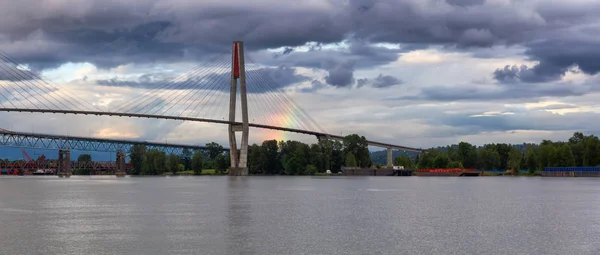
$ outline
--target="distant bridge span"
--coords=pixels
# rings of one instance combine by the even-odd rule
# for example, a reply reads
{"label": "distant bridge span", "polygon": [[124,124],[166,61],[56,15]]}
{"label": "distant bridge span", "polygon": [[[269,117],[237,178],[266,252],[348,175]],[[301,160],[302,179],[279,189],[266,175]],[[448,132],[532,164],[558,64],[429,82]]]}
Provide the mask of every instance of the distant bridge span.
{"label": "distant bridge span", "polygon": [[[9,131],[11,130],[0,129],[0,145],[12,147],[44,149],[63,150],[97,151],[106,152],[129,152],[129,149],[135,145],[144,145],[149,149],[157,149],[168,153],[183,154],[183,150],[188,148],[191,152],[206,149],[205,146],[175,144],[154,142],[137,141],[131,140],[107,139],[85,137],[48,134],[19,132]],[[223,151],[229,151],[229,148],[224,148]]]}
{"label": "distant bridge span", "polygon": [[[0,111],[9,112],[20,112],[66,114],[85,115],[106,116],[112,116],[136,118],[166,119],[199,122],[224,124],[231,125],[242,125],[242,122],[235,122],[224,120],[218,120],[202,118],[157,115],[149,114],[126,113],[95,111],[62,110],[57,109],[9,108],[0,108]],[[319,140],[324,139],[329,139],[341,141],[345,138],[342,136],[329,134],[321,132],[311,131],[306,130],[266,125],[261,124],[249,123],[249,127],[283,131],[303,134],[316,136]],[[367,141],[368,145],[386,148],[388,149],[388,154],[390,154],[393,149],[420,153],[425,150],[414,148],[373,141]]]}

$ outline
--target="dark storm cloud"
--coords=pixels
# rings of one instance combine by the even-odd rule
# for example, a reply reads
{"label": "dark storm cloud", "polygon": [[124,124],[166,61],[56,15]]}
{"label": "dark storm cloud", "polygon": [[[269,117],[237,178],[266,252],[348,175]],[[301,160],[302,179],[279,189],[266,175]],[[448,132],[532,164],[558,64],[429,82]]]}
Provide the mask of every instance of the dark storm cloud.
{"label": "dark storm cloud", "polygon": [[[152,89],[179,90],[196,89],[229,91],[230,81],[230,73],[208,73],[185,78],[178,78],[165,74],[159,73],[157,74],[146,74],[141,76],[136,80],[126,80],[115,78],[104,80],[97,80],[95,84],[107,86],[122,86]],[[265,68],[249,70],[246,71],[246,80],[247,88],[249,93],[264,93],[269,91],[273,91],[301,82],[309,80],[309,77],[297,74],[294,68],[281,66],[277,68]]]}
{"label": "dark storm cloud", "polygon": [[556,81],[561,79],[567,71],[567,67],[561,67],[554,65],[546,63],[543,63],[536,65],[532,68],[527,67],[526,65],[522,65],[518,68],[516,65],[510,66],[508,65],[501,69],[496,69],[493,74],[494,79],[502,83],[514,83],[520,81],[530,83],[536,83]]}
{"label": "dark storm cloud", "polygon": [[485,3],[487,1],[485,0],[446,0],[447,3],[451,5],[464,7],[468,6],[477,5],[481,5]]}
{"label": "dark storm cloud", "polygon": [[328,63],[326,69],[328,74],[325,78],[326,83],[333,86],[338,87],[349,87],[353,85],[355,81],[353,74],[354,70],[355,62],[353,61],[348,61],[344,63]]}
{"label": "dark storm cloud", "polygon": [[373,84],[372,86],[376,88],[385,88],[401,84],[403,82],[402,81],[395,77],[388,75],[383,75],[381,74],[373,80]]}
{"label": "dark storm cloud", "polygon": [[307,93],[312,93],[319,90],[327,87],[327,85],[317,80],[313,80],[311,83],[311,87],[307,88],[304,88],[300,89],[300,92]]}
{"label": "dark storm cloud", "polygon": [[394,76],[386,75],[379,74],[376,78],[372,79],[365,78],[359,79],[357,81],[357,86],[358,88],[369,85],[374,88],[386,88],[401,84],[402,84],[402,81]]}
{"label": "dark storm cloud", "polygon": [[478,86],[469,85],[453,86],[437,86],[427,87],[420,90],[419,94],[410,96],[396,97],[385,98],[387,100],[426,100],[446,102],[453,101],[516,101],[523,102],[523,100],[536,100],[543,97],[556,97],[558,98],[570,96],[580,96],[596,92],[600,92],[600,86],[597,86],[598,79],[593,79],[581,84],[577,84],[570,82],[557,82],[542,84],[518,83]]}
{"label": "dark storm cloud", "polygon": [[519,67],[515,66],[506,66],[501,69],[497,69],[493,74],[494,78],[499,81],[504,83],[521,81],[531,83],[555,81],[560,80],[571,68],[578,67],[584,74],[593,75],[600,73],[600,49],[595,42],[571,41],[545,41],[543,42],[528,44],[529,49],[524,53],[532,60],[540,62],[531,68],[524,65]]}
{"label": "dark storm cloud", "polygon": [[4,62],[0,59],[0,81],[11,81],[15,82],[20,81],[25,81],[36,80],[38,76],[34,73],[28,70],[20,69],[11,64],[8,64]]}
{"label": "dark storm cloud", "polygon": [[[208,52],[227,51],[234,40],[244,40],[248,51],[270,48],[286,47],[279,58],[310,55],[296,61],[299,65],[323,68],[323,62],[315,54],[344,64],[348,58],[358,58],[354,68],[367,68],[391,62],[397,54],[389,54],[378,49],[373,53],[370,43],[384,42],[398,44],[455,46],[459,48],[522,44],[544,39],[553,32],[569,30],[574,24],[592,23],[596,20],[600,2],[578,3],[558,2],[546,5],[519,1],[503,4],[493,1],[471,0],[401,0],[329,0],[288,3],[266,0],[251,2],[237,0],[224,2],[212,1],[185,2],[161,0],[147,1],[88,1],[66,2],[25,0],[16,2],[6,1],[0,4],[0,45],[12,55],[40,69],[53,67],[66,62],[90,62],[105,68],[128,63],[171,62],[185,60],[197,60]],[[548,66],[561,68],[570,63],[581,65],[587,74],[596,72],[597,66],[585,52],[595,50],[592,43],[578,50],[572,45],[527,45],[530,50],[529,55]],[[341,42],[346,39],[365,42],[352,44],[348,52],[341,52],[336,56],[328,56],[325,50],[318,50],[322,44]],[[294,46],[306,45],[311,42],[318,53],[292,51]],[[563,55],[547,56],[548,50],[555,52],[567,51]]]}
{"label": "dark storm cloud", "polygon": [[[454,127],[458,127],[468,131],[468,134],[475,134],[483,132],[498,131],[523,130],[561,131],[581,130],[582,132],[599,131],[593,120],[598,118],[598,114],[589,112],[573,113],[562,115],[554,114],[550,112],[542,111],[535,111],[533,112],[526,112],[504,115],[483,116],[477,117],[465,114],[445,114],[437,116],[435,120],[431,119],[430,121],[433,125],[440,122]],[[537,121],[530,121],[533,119]]]}

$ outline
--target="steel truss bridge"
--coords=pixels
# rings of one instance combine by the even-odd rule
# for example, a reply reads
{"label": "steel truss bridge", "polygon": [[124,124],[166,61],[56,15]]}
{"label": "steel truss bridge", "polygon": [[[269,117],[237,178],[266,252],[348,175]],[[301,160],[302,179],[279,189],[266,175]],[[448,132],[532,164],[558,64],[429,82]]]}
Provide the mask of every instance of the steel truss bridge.
{"label": "steel truss bridge", "polygon": [[[55,170],[57,166],[56,160],[46,160],[43,162],[34,162],[18,161],[10,163],[0,163],[0,169],[30,169],[35,171],[39,169],[46,170]],[[113,171],[118,169],[117,162],[113,161],[72,161],[71,159],[70,164],[71,169],[86,169],[98,171]],[[126,164],[126,169],[130,169],[130,164]]]}
{"label": "steel truss bridge", "polygon": [[[172,153],[182,155],[184,150],[186,149],[192,152],[207,149],[203,146],[174,144],[151,142],[147,142],[128,140],[104,139],[84,137],[34,133],[16,132],[0,129],[0,145],[10,147],[33,148],[43,149],[64,150],[98,151],[103,152],[129,152],[132,147],[136,145],[145,145],[147,149],[155,149],[166,152],[167,154]],[[224,151],[230,151],[227,147]]]}

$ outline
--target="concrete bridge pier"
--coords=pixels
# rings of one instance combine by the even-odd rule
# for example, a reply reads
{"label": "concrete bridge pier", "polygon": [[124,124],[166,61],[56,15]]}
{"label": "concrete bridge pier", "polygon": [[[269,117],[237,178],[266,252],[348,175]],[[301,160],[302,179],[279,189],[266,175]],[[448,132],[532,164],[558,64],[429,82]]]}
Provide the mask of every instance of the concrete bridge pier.
{"label": "concrete bridge pier", "polygon": [[391,147],[387,147],[387,167],[392,168],[393,166],[393,149]]}
{"label": "concrete bridge pier", "polygon": [[71,162],[70,157],[70,151],[68,150],[59,150],[57,169],[57,175],[60,177],[67,177],[71,176],[72,172]]}
{"label": "concrete bridge pier", "polygon": [[126,173],[125,162],[126,154],[123,152],[117,152],[116,155],[116,175],[125,175]]}
{"label": "concrete bridge pier", "polygon": [[[230,124],[228,129],[230,150],[230,164],[229,175],[234,176],[246,176],[250,174],[247,166],[248,146],[249,124],[248,115],[247,94],[243,44],[240,40],[233,43],[232,65],[230,91],[229,121],[235,122],[236,111],[237,87],[238,87],[237,82],[239,80],[241,103],[242,124],[234,125],[235,124]],[[236,138],[236,132],[241,132],[241,147],[238,154]]]}

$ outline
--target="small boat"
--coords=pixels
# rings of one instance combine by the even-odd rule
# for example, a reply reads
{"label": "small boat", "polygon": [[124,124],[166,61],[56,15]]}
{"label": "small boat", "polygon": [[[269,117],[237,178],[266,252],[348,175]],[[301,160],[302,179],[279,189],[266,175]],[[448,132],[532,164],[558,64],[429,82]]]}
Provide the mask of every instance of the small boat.
{"label": "small boat", "polygon": [[32,175],[46,175],[46,171],[42,169],[38,169],[32,173],[34,174]]}

